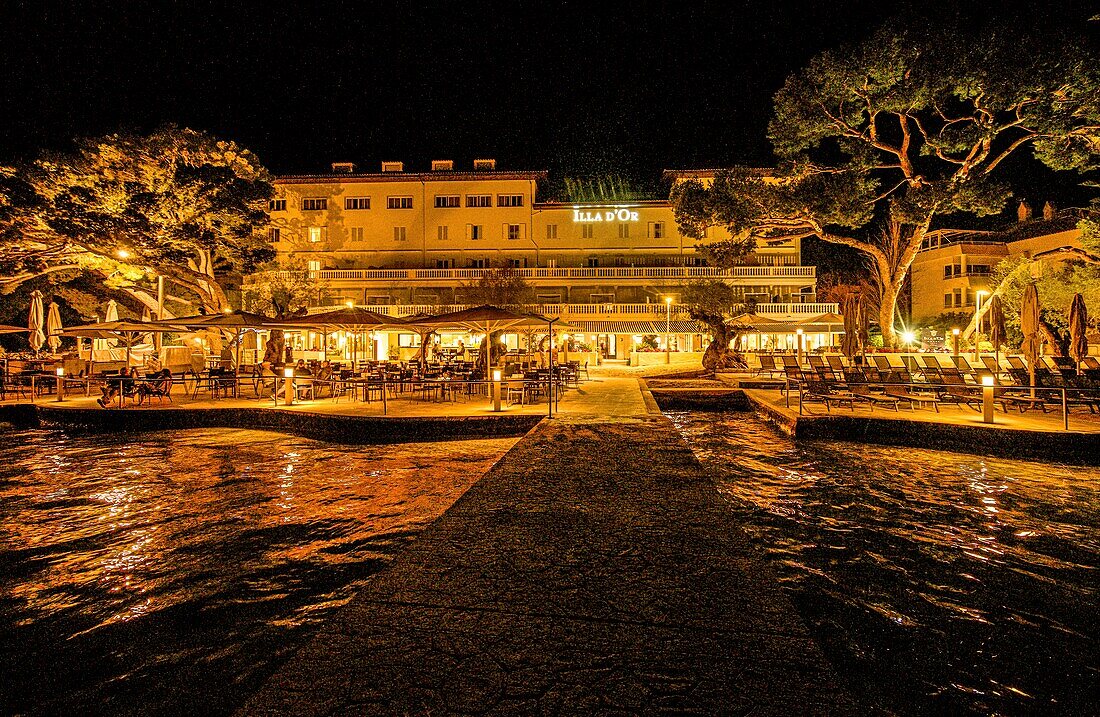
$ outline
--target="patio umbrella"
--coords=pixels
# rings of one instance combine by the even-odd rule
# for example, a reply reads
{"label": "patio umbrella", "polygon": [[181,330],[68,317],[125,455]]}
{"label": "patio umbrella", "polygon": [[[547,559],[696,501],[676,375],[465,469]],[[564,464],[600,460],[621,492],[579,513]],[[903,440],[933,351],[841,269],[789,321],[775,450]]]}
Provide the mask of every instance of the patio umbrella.
{"label": "patio umbrella", "polygon": [[0,325],[0,334],[7,334],[12,333],[25,332],[29,330],[28,328],[9,325]]}
{"label": "patio umbrella", "polygon": [[[118,313],[118,309],[116,301],[112,299],[108,303],[104,317],[104,322],[111,322],[118,321],[119,318]],[[109,341],[107,344],[108,348],[112,345],[117,345],[117,341],[113,343]]]}
{"label": "patio umbrella", "polygon": [[807,324],[824,324],[829,335],[829,343],[832,344],[833,325],[844,323],[844,317],[833,312],[827,312],[804,320],[798,323]]}
{"label": "patio umbrella", "polygon": [[[256,331],[269,328],[282,328],[284,324],[259,314],[242,311],[236,311],[227,313],[203,314],[162,320],[151,322],[152,324],[191,329],[218,329],[228,332],[232,337],[231,341],[236,343],[236,366],[240,367],[240,358],[241,338],[246,331]],[[171,331],[178,331],[174,327]]]}
{"label": "patio umbrella", "polygon": [[535,314],[526,314],[490,305],[483,305],[457,311],[437,315],[424,319],[405,321],[404,326],[419,326],[438,329],[451,328],[458,328],[476,331],[484,330],[487,338],[486,344],[489,352],[486,356],[486,379],[488,381],[492,347],[488,339],[492,331],[538,327],[547,325],[552,334],[554,320]]}
{"label": "patio umbrella", "polygon": [[1021,347],[1028,364],[1033,398],[1035,385],[1035,368],[1040,352],[1040,338],[1039,333],[1040,311],[1038,293],[1035,283],[1027,284],[1024,292],[1021,306],[1020,317],[1021,327],[1024,337]]}
{"label": "patio umbrella", "polygon": [[1007,335],[1003,308],[1000,296],[994,296],[990,301],[987,316],[989,327],[989,331],[990,341],[993,345],[995,350],[995,360],[999,363],[999,348],[1006,343]]}
{"label": "patio umbrella", "polygon": [[45,342],[46,337],[43,331],[44,321],[44,314],[42,298],[42,293],[36,290],[31,293],[31,301],[28,319],[29,343],[32,349],[37,353]]}
{"label": "patio umbrella", "polygon": [[126,367],[129,368],[130,362],[131,349],[137,338],[146,333],[160,333],[177,332],[184,331],[183,327],[129,320],[87,324],[68,328],[61,331],[61,335],[87,337],[95,339],[112,338],[118,338],[126,345]]}
{"label": "patio umbrella", "polygon": [[1069,313],[1069,331],[1070,335],[1069,352],[1077,365],[1078,371],[1081,362],[1088,354],[1087,324],[1088,320],[1087,310],[1081,293],[1076,293],[1072,300]]}
{"label": "patio umbrella", "polygon": [[62,328],[62,323],[58,305],[51,301],[48,309],[46,329],[47,327],[47,340],[52,352],[56,353],[61,344],[61,339],[58,334]]}
{"label": "patio umbrella", "polygon": [[368,310],[361,307],[353,306],[316,314],[294,317],[283,320],[268,320],[267,328],[312,329],[335,329],[359,333],[389,328],[397,328],[405,326],[405,320]]}

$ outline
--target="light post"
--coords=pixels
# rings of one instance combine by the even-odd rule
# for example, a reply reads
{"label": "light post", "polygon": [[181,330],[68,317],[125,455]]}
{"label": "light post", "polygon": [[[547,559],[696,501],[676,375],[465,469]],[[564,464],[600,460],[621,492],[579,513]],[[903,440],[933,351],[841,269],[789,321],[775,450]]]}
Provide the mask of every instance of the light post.
{"label": "light post", "polygon": [[802,365],[803,349],[803,341],[804,331],[801,327],[796,330],[796,347],[797,361],[800,366]]}
{"label": "light post", "polygon": [[665,334],[666,352],[666,364],[670,364],[671,361],[670,356],[670,321],[672,297],[670,296],[665,297],[666,309],[666,330]]}
{"label": "light post", "polygon": [[293,382],[294,372],[294,367],[286,367],[284,370],[284,404],[288,406],[293,405],[294,391]]}
{"label": "light post", "polygon": [[57,402],[63,402],[64,386],[64,368],[59,366],[56,370],[57,392]]}
{"label": "light post", "polygon": [[959,355],[960,328],[952,328],[953,344],[953,353],[955,357],[959,357]]}
{"label": "light post", "polygon": [[502,378],[502,371],[499,369],[494,369],[492,373],[493,383],[493,412],[501,412],[501,402],[502,386],[501,382]]}
{"label": "light post", "polygon": [[974,350],[974,359],[976,363],[979,358],[979,353],[981,337],[981,316],[982,298],[989,293],[984,290],[980,290],[976,292],[975,313]]}

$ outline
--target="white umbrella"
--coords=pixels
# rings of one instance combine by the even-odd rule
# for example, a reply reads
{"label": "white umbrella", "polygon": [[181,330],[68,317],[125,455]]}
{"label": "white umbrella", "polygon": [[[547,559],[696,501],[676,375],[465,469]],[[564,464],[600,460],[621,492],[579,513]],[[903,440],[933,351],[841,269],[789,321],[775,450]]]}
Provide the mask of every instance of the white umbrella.
{"label": "white umbrella", "polygon": [[37,353],[45,342],[46,337],[43,331],[44,319],[44,314],[42,298],[42,293],[36,289],[31,295],[31,302],[28,320],[28,329],[30,333],[28,338],[31,348]]}
{"label": "white umbrella", "polygon": [[56,353],[61,345],[61,337],[58,335],[62,328],[62,323],[58,305],[51,301],[48,311],[46,326],[47,340],[52,352]]}

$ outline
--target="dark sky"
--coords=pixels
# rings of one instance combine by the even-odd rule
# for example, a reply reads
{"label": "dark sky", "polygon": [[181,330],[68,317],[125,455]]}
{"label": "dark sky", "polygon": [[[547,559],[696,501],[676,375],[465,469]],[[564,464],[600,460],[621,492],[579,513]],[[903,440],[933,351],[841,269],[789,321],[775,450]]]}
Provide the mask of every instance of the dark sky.
{"label": "dark sky", "polygon": [[[0,163],[28,157],[43,148],[64,148],[68,138],[173,122],[232,139],[257,152],[268,167],[278,173],[322,170],[332,161],[350,160],[373,172],[381,159],[404,159],[407,168],[423,169],[431,158],[454,158],[462,167],[474,156],[496,157],[501,168],[546,168],[573,173],[613,171],[645,179],[664,167],[766,164],[772,160],[765,135],[771,97],[787,76],[820,50],[859,38],[906,4],[868,1],[661,3],[548,2],[544,3],[412,2],[144,3],[122,0],[111,3],[6,3],[0,23]],[[963,6],[973,17],[1014,12],[1001,1]],[[1023,23],[1034,13],[1064,12],[1036,2],[1018,15]],[[1069,4],[1077,15],[1086,11],[1084,3]],[[929,2],[913,4],[928,13]]]}

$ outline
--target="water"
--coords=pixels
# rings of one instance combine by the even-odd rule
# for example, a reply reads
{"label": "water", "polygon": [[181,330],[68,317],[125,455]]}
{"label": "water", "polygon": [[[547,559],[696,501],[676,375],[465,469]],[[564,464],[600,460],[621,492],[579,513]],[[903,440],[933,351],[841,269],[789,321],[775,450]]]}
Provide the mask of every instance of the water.
{"label": "water", "polygon": [[796,444],[774,432],[758,418],[741,414],[670,414],[703,462],[715,473],[721,494],[775,566],[785,587],[852,693],[880,712],[907,714],[1099,714],[1100,700],[1098,567],[1100,559],[1100,470],[936,451],[863,445],[837,441]]}
{"label": "water", "polygon": [[157,433],[134,437],[73,437],[42,431],[0,434],[0,626],[0,713],[228,715],[364,581],[465,491],[515,442],[511,439],[394,446],[335,446],[269,432],[214,429]]}

